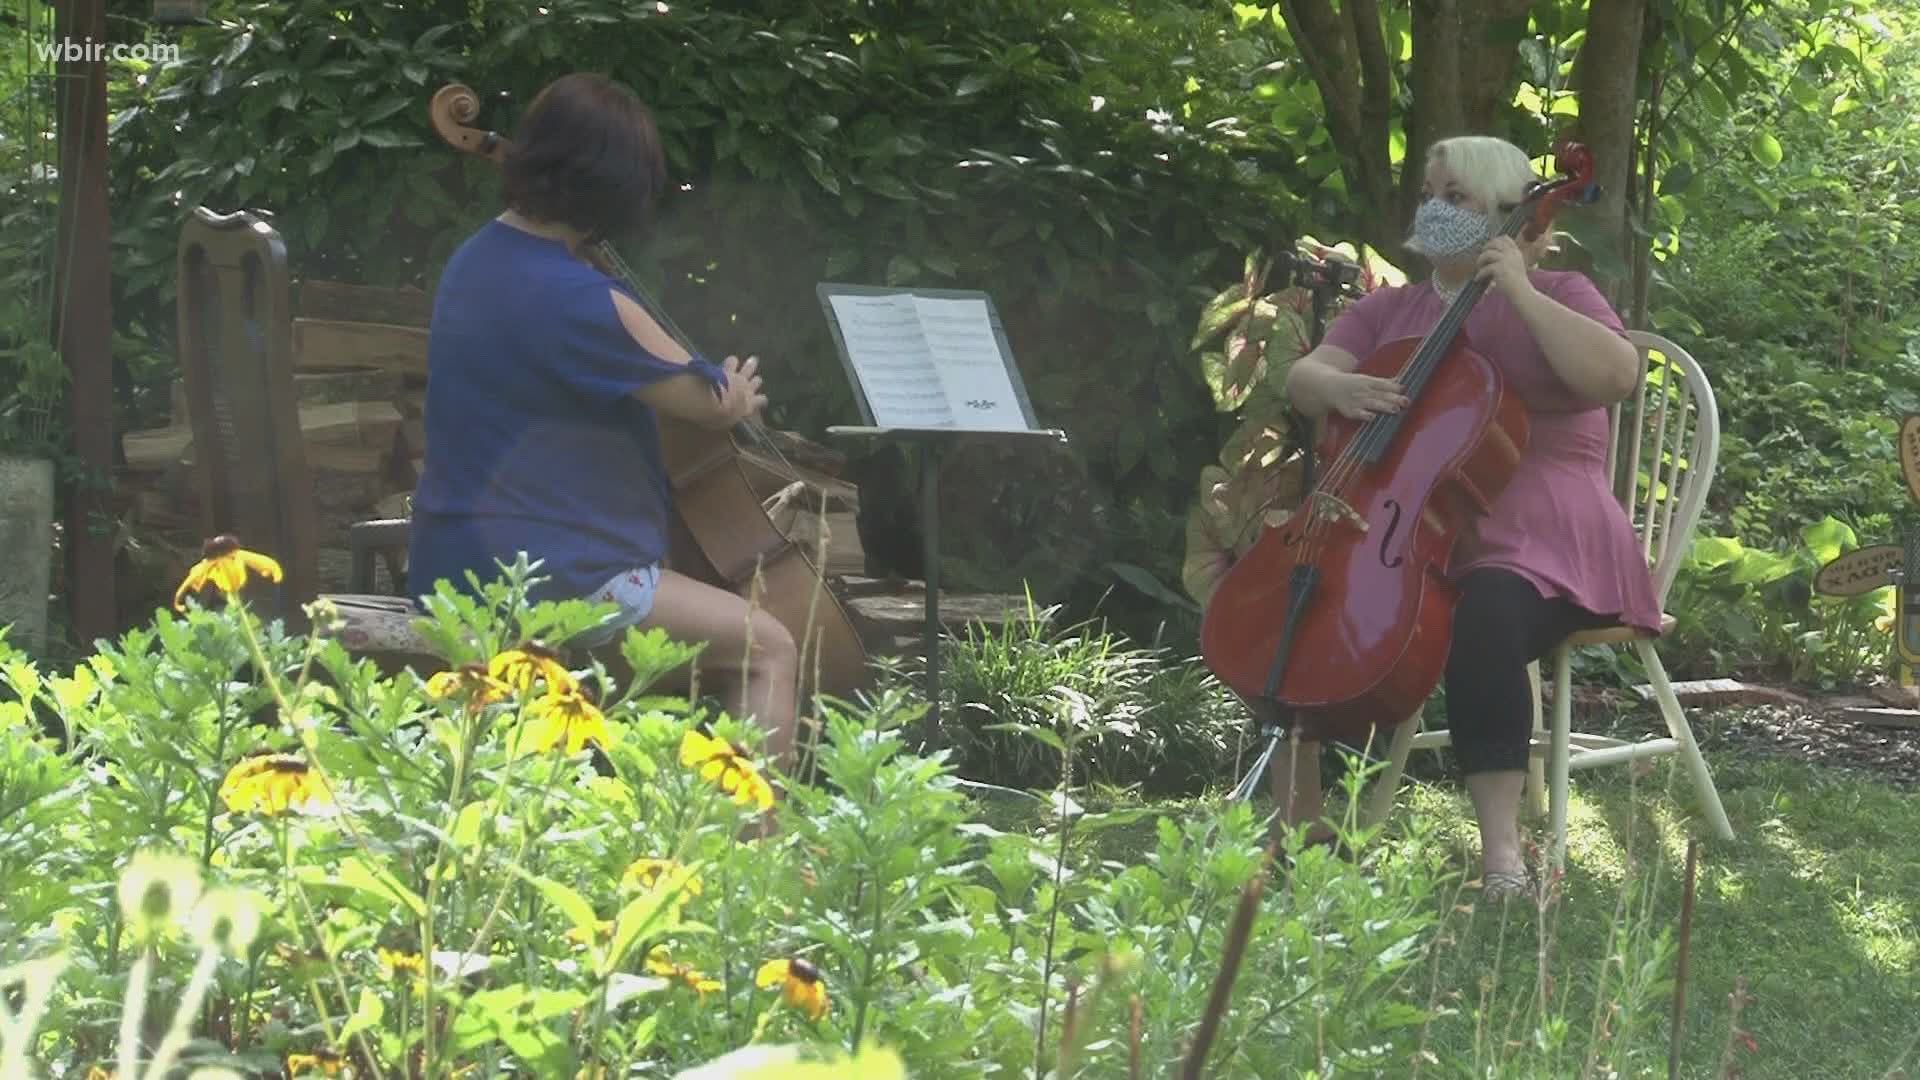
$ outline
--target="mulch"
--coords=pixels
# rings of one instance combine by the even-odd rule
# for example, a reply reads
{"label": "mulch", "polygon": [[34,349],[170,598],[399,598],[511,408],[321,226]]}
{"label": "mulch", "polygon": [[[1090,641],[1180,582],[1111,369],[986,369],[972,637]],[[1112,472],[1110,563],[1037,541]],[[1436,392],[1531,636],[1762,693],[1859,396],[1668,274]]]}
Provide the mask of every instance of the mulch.
{"label": "mulch", "polygon": [[[1882,687],[1867,693],[1811,695],[1775,687],[1741,684],[1745,694],[1724,694],[1686,703],[1696,736],[1709,755],[1742,752],[1780,756],[1866,774],[1898,786],[1920,788],[1920,728],[1884,726],[1859,720],[1860,710],[1885,709],[1901,703],[1898,690]],[[1606,730],[1600,716],[1612,716],[1621,737],[1665,732],[1656,708],[1631,691],[1575,688],[1576,730]]]}

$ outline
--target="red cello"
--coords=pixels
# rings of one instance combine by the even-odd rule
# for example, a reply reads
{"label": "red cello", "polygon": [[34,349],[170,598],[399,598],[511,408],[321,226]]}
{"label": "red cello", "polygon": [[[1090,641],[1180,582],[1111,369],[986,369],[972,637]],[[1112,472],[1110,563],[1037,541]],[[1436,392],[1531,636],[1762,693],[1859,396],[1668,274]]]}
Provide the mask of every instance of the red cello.
{"label": "red cello", "polygon": [[[1291,711],[1302,737],[1365,740],[1369,728],[1389,729],[1409,719],[1438,686],[1448,654],[1457,589],[1444,575],[1456,540],[1477,516],[1487,513],[1510,479],[1529,440],[1529,424],[1522,402],[1507,393],[1499,369],[1469,343],[1462,327],[1489,283],[1478,276],[1465,286],[1427,336],[1392,341],[1360,360],[1357,372],[1399,381],[1411,403],[1398,413],[1358,422],[1329,412],[1315,452],[1325,468],[1296,510],[1277,527],[1269,527],[1218,583],[1202,619],[1201,652],[1211,671],[1259,712],[1277,707]],[[1580,144],[1563,143],[1555,149],[1559,180],[1536,182],[1503,223],[1502,235],[1536,239],[1561,203],[1594,199],[1591,154]]]}

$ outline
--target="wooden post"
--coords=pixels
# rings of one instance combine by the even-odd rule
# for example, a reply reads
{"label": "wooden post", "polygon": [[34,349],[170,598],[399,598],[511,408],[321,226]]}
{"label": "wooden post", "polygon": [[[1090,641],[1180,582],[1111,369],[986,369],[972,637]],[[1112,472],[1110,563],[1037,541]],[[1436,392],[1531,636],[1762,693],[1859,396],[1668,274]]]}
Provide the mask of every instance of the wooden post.
{"label": "wooden post", "polygon": [[113,463],[112,325],[107,202],[107,107],[104,47],[107,40],[104,0],[61,0],[56,6],[56,42],[98,46],[92,49],[63,49],[58,64],[59,149],[61,193],[54,290],[55,335],[69,374],[68,397],[73,451],[85,473],[69,487],[64,542],[67,559],[67,584],[73,630],[83,644],[117,632],[112,518],[109,503]]}

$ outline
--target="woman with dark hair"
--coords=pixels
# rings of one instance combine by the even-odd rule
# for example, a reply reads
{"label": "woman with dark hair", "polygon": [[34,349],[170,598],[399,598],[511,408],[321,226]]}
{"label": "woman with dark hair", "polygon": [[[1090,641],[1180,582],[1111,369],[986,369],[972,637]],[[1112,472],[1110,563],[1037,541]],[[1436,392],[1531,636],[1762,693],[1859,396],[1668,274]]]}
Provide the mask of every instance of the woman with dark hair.
{"label": "woman with dark hair", "polygon": [[783,759],[792,749],[798,668],[794,641],[778,620],[739,597],[664,568],[672,503],[657,422],[662,415],[723,430],[761,410],[766,401],[754,357],[715,365],[679,346],[625,286],[586,260],[583,251],[598,242],[636,234],[647,222],[667,179],[654,118],[631,91],[599,75],[574,73],[543,89],[523,117],[503,166],[507,209],[468,238],[450,258],[436,292],[429,341],[425,468],[415,494],[409,577],[426,594],[441,580],[467,591],[469,575],[490,582],[522,552],[540,563],[534,600],[579,598],[617,605],[620,615],[578,646],[599,649],[633,628],[662,628],[675,639],[708,643],[699,663],[718,680],[733,715],[768,730],[770,754]]}

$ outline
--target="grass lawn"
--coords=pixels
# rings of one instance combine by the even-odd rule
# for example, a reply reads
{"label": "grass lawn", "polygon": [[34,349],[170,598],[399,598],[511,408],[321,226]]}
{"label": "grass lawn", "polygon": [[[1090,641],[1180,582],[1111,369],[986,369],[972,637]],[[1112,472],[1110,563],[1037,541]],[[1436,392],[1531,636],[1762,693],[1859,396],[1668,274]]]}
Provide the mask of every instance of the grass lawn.
{"label": "grass lawn", "polygon": [[[1855,773],[1721,744],[1695,717],[1737,838],[1724,844],[1699,828],[1698,872],[1679,1075],[1793,1079],[1905,1076],[1920,1036],[1920,792]],[[1691,799],[1684,773],[1672,759],[1664,759],[1637,782],[1621,767],[1575,773],[1567,872],[1558,896],[1542,911],[1524,901],[1490,908],[1463,881],[1476,872],[1477,835],[1463,791],[1449,779],[1408,782],[1378,843],[1393,843],[1417,816],[1455,849],[1461,889],[1443,893],[1448,911],[1418,997],[1445,1010],[1423,1034],[1438,1076],[1666,1076]],[[1099,834],[1097,856],[1126,863],[1151,849],[1150,823]],[[1160,804],[1176,815],[1204,813],[1210,799]],[[1544,851],[1545,820],[1528,823]],[[1734,992],[1741,983],[1746,997],[1735,1016]],[[1430,777],[1440,759],[1423,754]]]}
{"label": "grass lawn", "polygon": [[[1737,837],[1725,844],[1701,832],[1680,1075],[1719,1077],[1724,1059],[1748,1079],[1903,1076],[1920,1028],[1920,797],[1863,776],[1791,760],[1714,754],[1708,758]],[[1665,1075],[1688,830],[1681,817],[1691,800],[1683,773],[1664,764],[1636,786],[1621,768],[1575,774],[1564,894],[1544,913],[1521,907],[1502,918],[1485,910],[1455,918],[1457,943],[1437,953],[1437,986],[1469,992],[1458,1013],[1433,1024],[1432,1041],[1468,1061],[1490,1057],[1477,1019],[1491,1016],[1495,1026],[1528,1012],[1543,929],[1549,939],[1545,963],[1557,990],[1546,1012],[1568,1024],[1565,1076],[1584,1074],[1589,1049],[1596,1047],[1626,1075]],[[1625,955],[1627,971],[1654,960],[1654,979],[1624,1038],[1619,1016],[1595,1018],[1596,990],[1605,961]],[[1467,871],[1475,835],[1464,795],[1448,784],[1409,788],[1395,815],[1427,814],[1458,838]],[[1608,1001],[1621,1001],[1623,976],[1618,966],[1606,974]],[[1477,983],[1496,973],[1496,1004],[1481,1005]],[[1745,995],[1735,1034],[1733,994],[1743,980]],[[1664,954],[1653,944],[1663,933],[1669,941]],[[1595,1039],[1594,1030],[1610,1030],[1616,1037]]]}

